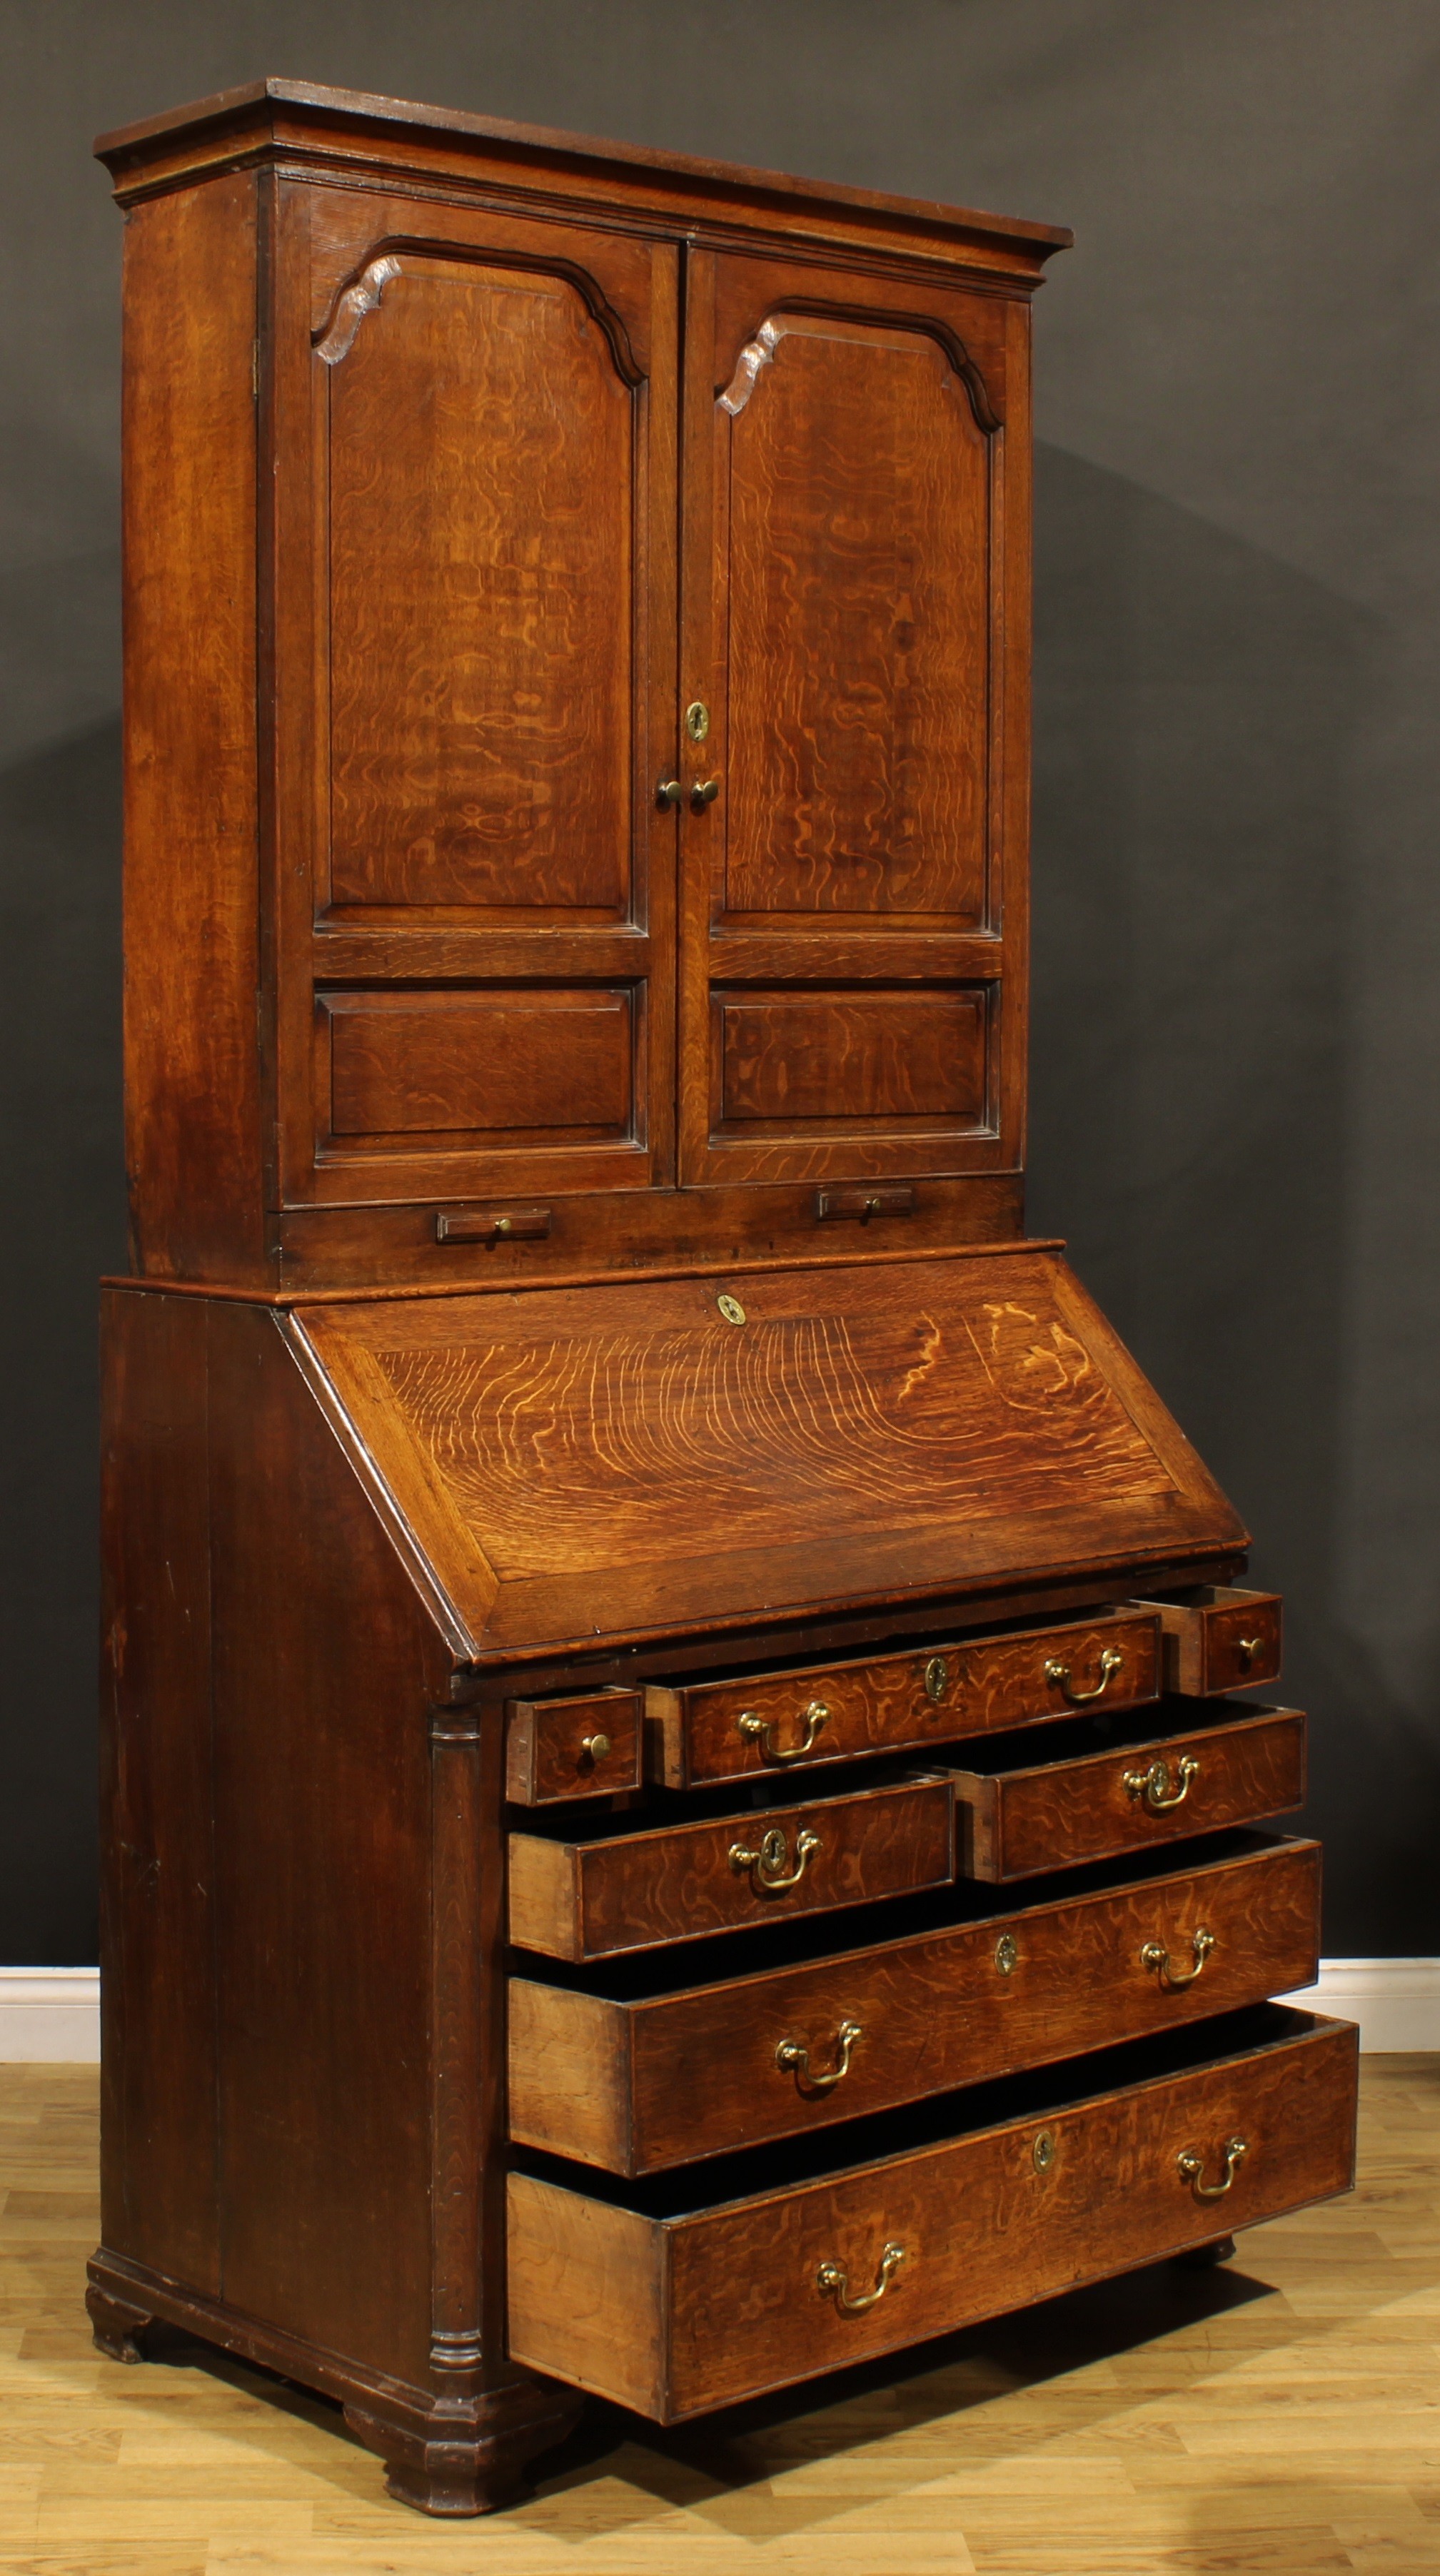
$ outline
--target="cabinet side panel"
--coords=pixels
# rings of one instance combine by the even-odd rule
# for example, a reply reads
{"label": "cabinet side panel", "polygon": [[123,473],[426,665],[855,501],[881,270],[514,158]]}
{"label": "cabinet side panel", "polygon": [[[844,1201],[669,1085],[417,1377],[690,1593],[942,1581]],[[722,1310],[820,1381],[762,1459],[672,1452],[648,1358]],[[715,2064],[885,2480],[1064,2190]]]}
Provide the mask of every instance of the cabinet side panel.
{"label": "cabinet side panel", "polygon": [[268,1313],[219,1304],[212,1311],[211,1479],[214,1538],[215,1709],[224,2296],[229,2305],[414,2383],[426,2380],[431,2318],[429,2047],[431,1763],[427,1714],[450,1669],[420,1603]]}
{"label": "cabinet side panel", "polygon": [[102,1801],[102,2204],[105,2247],[213,2295],[218,2289],[208,1544],[206,1477],[206,1310],[198,1301],[109,1292],[102,1307],[103,1426]]}
{"label": "cabinet side panel", "polygon": [[256,847],[255,462],[256,195],[254,178],[242,173],[145,203],[126,219],[124,437],[127,1153],[136,1262],[145,1274],[190,1278],[264,1276],[264,1198],[256,1003],[258,968]]}

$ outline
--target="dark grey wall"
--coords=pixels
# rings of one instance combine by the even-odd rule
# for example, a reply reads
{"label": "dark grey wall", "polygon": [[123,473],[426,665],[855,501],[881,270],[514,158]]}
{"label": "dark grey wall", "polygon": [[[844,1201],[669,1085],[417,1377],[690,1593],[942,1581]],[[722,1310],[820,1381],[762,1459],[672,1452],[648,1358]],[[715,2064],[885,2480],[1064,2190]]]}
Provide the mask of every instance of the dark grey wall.
{"label": "dark grey wall", "polygon": [[93,131],[266,71],[320,79],[1074,223],[1038,308],[1037,899],[1032,1221],[1070,1236],[1076,1260],[1260,1535],[1255,1570],[1290,1597],[1290,1687],[1313,1708],[1313,1821],[1329,1835],[1327,1948],[1340,1954],[1440,1950],[1429,1891],[1440,1806],[1439,890],[1440,564],[1437,133],[1440,21],[1432,0],[1210,0],[1202,10],[1127,0],[414,0],[12,0],[1,19],[0,770],[7,1185],[4,1746],[0,1960],[68,1962],[92,1957],[94,1275],[124,1261],[117,1092],[117,288],[120,224],[87,147]]}

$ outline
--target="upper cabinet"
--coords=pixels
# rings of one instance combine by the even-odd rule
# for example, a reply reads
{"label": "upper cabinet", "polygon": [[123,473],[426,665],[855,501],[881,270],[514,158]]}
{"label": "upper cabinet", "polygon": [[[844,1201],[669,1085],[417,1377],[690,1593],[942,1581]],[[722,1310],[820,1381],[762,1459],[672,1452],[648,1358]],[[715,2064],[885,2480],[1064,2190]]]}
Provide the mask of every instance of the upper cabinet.
{"label": "upper cabinet", "polygon": [[102,144],[130,213],[127,265],[127,1047],[136,1260],[153,1274],[303,1285],[555,1275],[700,1255],[854,1249],[872,1219],[895,1249],[1016,1232],[1022,1152],[1028,645],[1028,299],[1057,233],[270,82]]}

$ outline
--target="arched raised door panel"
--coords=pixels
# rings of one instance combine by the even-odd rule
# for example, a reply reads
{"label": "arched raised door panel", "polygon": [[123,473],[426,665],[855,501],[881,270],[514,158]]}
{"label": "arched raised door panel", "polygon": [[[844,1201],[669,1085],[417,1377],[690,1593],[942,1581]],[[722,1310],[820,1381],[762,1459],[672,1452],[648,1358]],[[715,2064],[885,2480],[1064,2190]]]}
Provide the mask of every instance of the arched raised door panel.
{"label": "arched raised door panel", "polygon": [[1006,317],[995,300],[949,287],[722,257],[694,261],[688,307],[685,515],[687,536],[682,688],[708,711],[701,758],[716,790],[685,847],[682,1168],[687,1179],[779,1180],[958,1172],[996,1164],[1009,1150],[1002,1114],[1004,1071],[1001,759],[1006,641],[1003,483],[1007,402]]}
{"label": "arched raised door panel", "polygon": [[280,903],[306,906],[311,989],[289,994],[279,1035],[284,1183],[289,1202],[449,1199],[648,1184],[671,1158],[674,1017],[667,978],[651,979],[652,940],[669,926],[670,885],[656,874],[652,770],[673,736],[674,250],[440,208],[423,239],[377,203],[361,243],[352,206],[312,224],[305,334],[307,457],[280,503],[277,594],[283,652],[286,588],[308,550],[310,739],[281,744]]}

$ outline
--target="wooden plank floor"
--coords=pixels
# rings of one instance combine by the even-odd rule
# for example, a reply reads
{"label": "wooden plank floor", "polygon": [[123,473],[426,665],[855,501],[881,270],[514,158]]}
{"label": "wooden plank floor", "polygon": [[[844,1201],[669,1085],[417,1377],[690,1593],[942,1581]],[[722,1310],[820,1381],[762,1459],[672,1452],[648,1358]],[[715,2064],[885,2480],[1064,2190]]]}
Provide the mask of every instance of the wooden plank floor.
{"label": "wooden plank floor", "polygon": [[1440,2568],[1440,2057],[1364,2061],[1361,2183],[1354,2198],[1251,2232],[1232,2267],[1212,2274],[1156,2269],[925,2349],[921,2355],[675,2436],[599,2408],[531,2502],[504,2518],[433,2525],[382,2497],[379,2464],[341,2435],[336,2414],[177,2342],[169,2360],[126,2370],[93,2352],[81,2304],[82,2264],[95,2238],[95,2071],[68,2067],[0,2067],[0,2569],[22,2576],[197,2576],[201,2571],[546,2576],[763,2576],[781,2570],[827,2576],[1151,2576],[1151,2571],[1263,2571],[1263,2576],[1406,2576]]}

